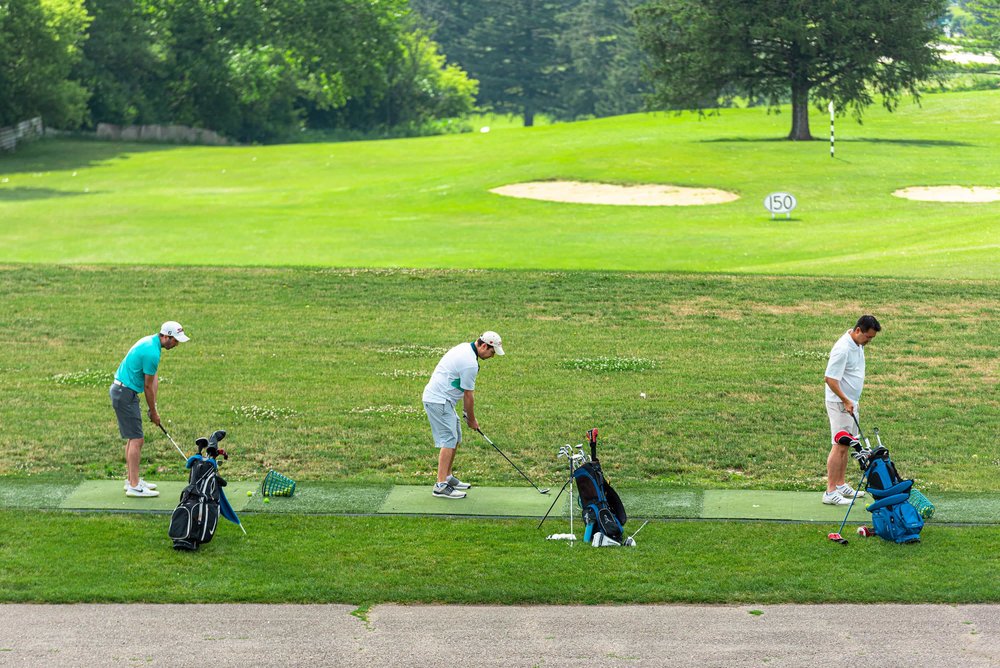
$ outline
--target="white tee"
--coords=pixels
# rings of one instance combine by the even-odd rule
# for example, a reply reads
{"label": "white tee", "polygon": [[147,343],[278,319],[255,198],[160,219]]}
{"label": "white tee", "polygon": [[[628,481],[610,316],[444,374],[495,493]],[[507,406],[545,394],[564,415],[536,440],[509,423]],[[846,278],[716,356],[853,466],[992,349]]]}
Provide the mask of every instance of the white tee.
{"label": "white tee", "polygon": [[[865,362],[864,347],[855,343],[851,336],[852,330],[848,330],[834,345],[831,350],[825,376],[839,381],[843,393],[854,403],[858,403],[861,397],[865,376]],[[826,384],[825,391],[826,401],[835,402],[841,402],[840,398]]]}
{"label": "white tee", "polygon": [[445,354],[439,362],[424,390],[422,401],[428,403],[456,405],[463,397],[465,390],[475,390],[475,382],[479,369],[478,356],[472,343],[463,343],[454,347]]}

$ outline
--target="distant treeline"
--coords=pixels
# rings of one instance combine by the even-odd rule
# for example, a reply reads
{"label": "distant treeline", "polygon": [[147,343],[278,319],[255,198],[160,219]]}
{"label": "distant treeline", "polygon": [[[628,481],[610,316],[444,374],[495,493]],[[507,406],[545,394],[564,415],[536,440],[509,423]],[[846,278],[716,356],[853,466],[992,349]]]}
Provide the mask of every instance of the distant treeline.
{"label": "distant treeline", "polygon": [[384,128],[419,128],[435,119],[459,116],[474,109],[476,85],[458,66],[449,65],[412,13],[406,0],[29,0],[0,1],[0,127],[40,115],[48,125],[65,129],[92,128],[101,122],[120,124],[179,124],[212,129],[241,142],[285,139],[302,128],[372,131]]}
{"label": "distant treeline", "polygon": [[414,10],[428,21],[429,30],[451,62],[455,62],[479,82],[478,104],[491,110],[520,114],[529,126],[538,112],[561,119],[614,115],[640,111],[651,88],[645,67],[648,62],[640,47],[633,19],[635,9],[645,0],[411,0]]}

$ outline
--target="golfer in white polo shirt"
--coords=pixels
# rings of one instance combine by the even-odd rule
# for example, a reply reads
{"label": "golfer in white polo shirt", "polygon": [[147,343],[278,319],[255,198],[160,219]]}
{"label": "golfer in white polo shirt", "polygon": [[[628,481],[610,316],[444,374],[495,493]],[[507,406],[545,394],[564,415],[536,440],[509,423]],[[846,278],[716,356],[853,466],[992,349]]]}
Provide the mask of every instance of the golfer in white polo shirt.
{"label": "golfer in white polo shirt", "polygon": [[832,447],[827,462],[828,484],[822,503],[833,505],[849,505],[855,496],[860,498],[866,495],[853,489],[844,480],[849,457],[848,446],[837,443],[835,436],[839,431],[846,431],[858,438],[860,432],[854,420],[859,416],[858,407],[865,379],[865,358],[864,347],[881,331],[881,325],[873,315],[863,315],[852,329],[843,334],[831,350],[825,376],[825,397],[831,432]]}
{"label": "golfer in white polo shirt", "polygon": [[464,498],[471,485],[461,481],[453,475],[453,466],[456,450],[462,439],[461,428],[456,409],[459,400],[463,401],[463,408],[469,427],[475,430],[480,428],[474,412],[474,391],[480,360],[504,354],[500,337],[496,332],[486,331],[475,341],[457,345],[446,353],[437,365],[424,390],[422,399],[430,424],[435,446],[439,448],[437,481],[432,492],[435,497],[451,499]]}

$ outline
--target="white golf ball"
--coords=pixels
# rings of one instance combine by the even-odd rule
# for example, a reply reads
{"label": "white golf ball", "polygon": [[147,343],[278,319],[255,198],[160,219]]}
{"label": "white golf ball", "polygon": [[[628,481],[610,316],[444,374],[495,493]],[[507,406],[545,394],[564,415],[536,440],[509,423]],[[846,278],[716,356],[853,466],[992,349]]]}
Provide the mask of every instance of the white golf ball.
{"label": "white golf ball", "polygon": [[641,392],[640,394],[640,398],[645,399],[646,399],[646,395],[647,396],[645,392]]}
{"label": "white golf ball", "polygon": [[480,133],[484,133],[483,134],[491,132],[490,131],[490,127],[488,126],[484,126],[480,128]]}

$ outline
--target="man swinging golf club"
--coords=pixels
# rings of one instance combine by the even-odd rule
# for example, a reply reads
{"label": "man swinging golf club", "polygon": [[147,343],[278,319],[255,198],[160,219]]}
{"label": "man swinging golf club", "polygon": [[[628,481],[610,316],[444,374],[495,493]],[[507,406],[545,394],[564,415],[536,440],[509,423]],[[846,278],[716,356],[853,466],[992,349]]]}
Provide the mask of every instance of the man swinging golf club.
{"label": "man swinging golf club", "polygon": [[157,373],[162,349],[169,350],[189,340],[181,325],[173,320],[163,323],[159,333],[140,338],[130,349],[116,371],[114,380],[109,390],[112,405],[116,415],[121,437],[127,439],[125,454],[127,474],[125,494],[131,497],[157,497],[156,485],[142,480],[139,475],[141,452],[144,441],[143,427],[138,395],[142,392],[145,396],[150,420],[162,428],[160,417],[157,410],[158,377]]}
{"label": "man swinging golf club", "polygon": [[858,407],[865,379],[865,359],[864,348],[882,329],[875,316],[863,315],[852,329],[843,334],[831,350],[825,376],[825,397],[831,432],[832,445],[827,462],[827,489],[823,496],[823,503],[831,505],[850,505],[856,494],[858,499],[864,497],[864,492],[858,492],[845,482],[845,476],[849,455],[849,444],[838,442],[837,434],[847,432],[856,440],[860,435],[853,416],[858,416]]}
{"label": "man swinging golf club", "polygon": [[432,492],[435,497],[450,499],[463,499],[471,485],[461,481],[453,475],[453,467],[456,450],[462,439],[461,427],[456,410],[457,403],[461,399],[468,426],[476,431],[480,428],[474,410],[474,390],[481,360],[505,354],[501,344],[501,338],[496,332],[486,331],[476,341],[457,345],[447,352],[438,363],[424,390],[422,399],[430,424],[435,446],[439,448],[437,478]]}

